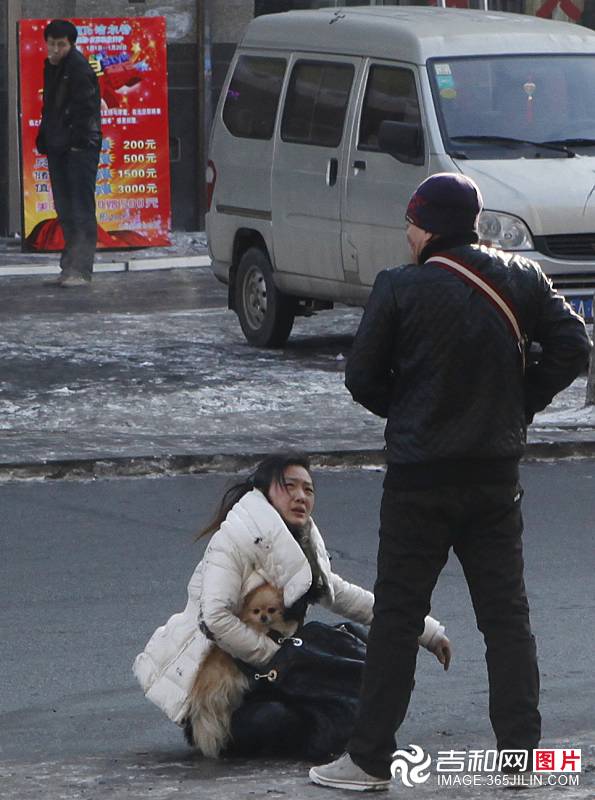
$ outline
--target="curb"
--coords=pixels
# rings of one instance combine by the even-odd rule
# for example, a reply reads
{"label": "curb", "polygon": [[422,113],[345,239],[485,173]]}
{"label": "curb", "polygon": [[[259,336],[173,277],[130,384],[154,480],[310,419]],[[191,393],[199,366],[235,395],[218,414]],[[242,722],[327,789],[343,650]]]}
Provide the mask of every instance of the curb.
{"label": "curb", "polygon": [[[104,458],[68,459],[23,463],[0,463],[0,480],[55,479],[90,479],[110,477],[141,477],[145,476],[198,474],[212,472],[232,472],[251,469],[266,456],[269,452],[234,454],[185,454]],[[315,467],[368,466],[384,467],[384,455],[382,450],[349,450],[345,451],[320,451],[308,453]]]}
{"label": "curb", "polygon": [[[94,273],[131,272],[204,267],[210,267],[212,261],[208,255],[181,256],[171,255],[171,257],[133,258],[127,260],[107,262],[96,261],[94,265]],[[45,264],[16,263],[6,266],[0,265],[0,278],[4,277],[61,274],[60,266],[52,264]]]}
{"label": "curb", "polygon": [[[150,455],[129,457],[123,456],[110,458],[60,459],[26,463],[0,463],[0,481],[38,479],[92,479],[114,477],[138,477],[168,475],[185,475],[218,472],[235,472],[252,468],[269,453],[256,453],[224,454],[177,454],[154,456]],[[330,468],[367,467],[382,469],[385,464],[384,451],[376,449],[348,450],[316,450],[308,453],[314,467]],[[595,439],[589,441],[539,442],[528,444],[522,461],[526,463],[547,460],[595,458]]]}

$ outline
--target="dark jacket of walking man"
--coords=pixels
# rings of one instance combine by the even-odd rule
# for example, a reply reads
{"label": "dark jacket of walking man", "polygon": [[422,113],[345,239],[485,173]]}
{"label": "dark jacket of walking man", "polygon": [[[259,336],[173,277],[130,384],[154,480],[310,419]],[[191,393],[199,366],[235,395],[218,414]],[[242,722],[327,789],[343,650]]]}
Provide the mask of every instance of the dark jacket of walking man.
{"label": "dark jacket of walking man", "polygon": [[[446,173],[431,176],[418,187],[407,208],[407,236],[414,263],[382,271],[377,277],[347,363],[345,383],[357,402],[387,420],[385,435],[388,464],[382,500],[375,604],[357,722],[344,757],[310,771],[312,781],[347,790],[388,788],[395,733],[405,717],[412,691],[419,637],[435,584],[452,546],[463,567],[480,631],[484,635],[489,683],[489,713],[499,750],[526,749],[531,770],[531,751],[540,741],[539,676],[523,576],[521,496],[519,461],[525,449],[527,423],[586,367],[591,345],[584,325],[533,260],[478,245],[477,220],[482,204],[479,188],[464,176]],[[542,346],[538,360],[525,366],[525,354],[532,341]]]}
{"label": "dark jacket of walking man", "polygon": [[61,274],[57,282],[64,287],[84,285],[91,281],[97,235],[95,191],[101,140],[100,92],[96,75],[84,56],[75,47],[77,29],[70,21],[54,20],[43,29],[49,55],[45,62],[42,119],[36,143],[39,152],[47,155],[54,204],[64,237],[65,245],[60,260]]}

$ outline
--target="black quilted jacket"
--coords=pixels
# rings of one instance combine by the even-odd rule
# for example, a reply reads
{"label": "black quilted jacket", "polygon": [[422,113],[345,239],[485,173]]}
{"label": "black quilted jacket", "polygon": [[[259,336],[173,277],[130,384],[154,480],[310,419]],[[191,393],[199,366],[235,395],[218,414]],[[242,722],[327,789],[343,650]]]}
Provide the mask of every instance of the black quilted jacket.
{"label": "black quilted jacket", "polygon": [[385,436],[388,463],[419,467],[438,462],[455,472],[462,463],[470,467],[466,472],[479,475],[486,462],[493,468],[496,460],[517,465],[525,447],[526,427],[536,412],[546,407],[557,392],[568,386],[587,365],[591,345],[583,320],[575,314],[534,261],[474,244],[460,244],[444,249],[445,240],[425,248],[423,260],[439,252],[464,262],[490,280],[515,309],[528,343],[538,342],[543,350],[538,362],[523,368],[517,342],[501,315],[482,294],[449,272],[431,264],[407,265],[382,271],[375,281],[347,363],[346,384],[354,399],[372,412],[387,419]]}
{"label": "black quilted jacket", "polygon": [[73,46],[66,56],[55,66],[46,59],[44,67],[44,85],[42,117],[36,143],[39,152],[45,154],[49,152],[63,152],[72,147],[83,149],[101,147],[101,135],[100,92],[97,77],[85,57]]}

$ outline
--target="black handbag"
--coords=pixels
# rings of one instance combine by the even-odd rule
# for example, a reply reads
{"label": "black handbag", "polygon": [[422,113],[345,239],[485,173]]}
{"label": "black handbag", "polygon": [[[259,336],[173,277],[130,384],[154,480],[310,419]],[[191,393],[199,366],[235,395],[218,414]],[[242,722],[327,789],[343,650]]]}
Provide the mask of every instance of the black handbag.
{"label": "black handbag", "polygon": [[307,734],[303,743],[303,754],[306,758],[317,759],[343,752],[354,725],[366,654],[367,630],[362,626],[347,622],[332,626],[317,622],[310,622],[296,630],[292,637],[284,637],[274,632],[270,634],[282,646],[266,666],[258,670],[246,664],[239,665],[249,679],[253,700],[260,697],[284,703],[299,714],[303,721]]}

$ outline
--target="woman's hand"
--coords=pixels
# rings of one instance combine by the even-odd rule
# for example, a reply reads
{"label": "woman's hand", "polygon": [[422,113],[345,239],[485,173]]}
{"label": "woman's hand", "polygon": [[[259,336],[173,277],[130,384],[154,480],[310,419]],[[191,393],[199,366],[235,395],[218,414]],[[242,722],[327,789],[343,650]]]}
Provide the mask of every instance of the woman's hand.
{"label": "woman's hand", "polygon": [[452,650],[450,640],[445,636],[443,636],[432,649],[432,651],[438,660],[443,666],[446,672],[449,668],[450,663],[452,656]]}

